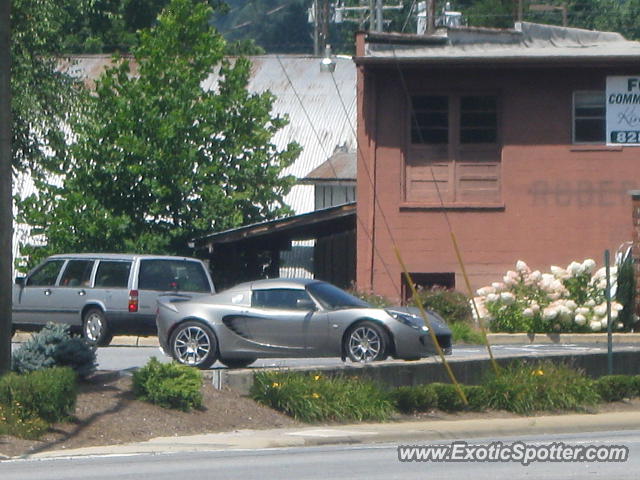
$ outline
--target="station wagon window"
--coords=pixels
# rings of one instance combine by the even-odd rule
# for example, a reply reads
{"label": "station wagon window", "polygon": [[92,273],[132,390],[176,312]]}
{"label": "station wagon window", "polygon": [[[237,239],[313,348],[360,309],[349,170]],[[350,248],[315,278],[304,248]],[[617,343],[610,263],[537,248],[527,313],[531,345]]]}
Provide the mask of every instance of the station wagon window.
{"label": "station wagon window", "polygon": [[121,261],[100,261],[96,272],[95,285],[97,287],[106,287],[127,288],[131,266],[131,262]]}
{"label": "station wagon window", "polygon": [[26,286],[51,286],[55,285],[57,277],[64,262],[64,260],[50,260],[44,264],[27,279]]}
{"label": "station wagon window", "polygon": [[605,96],[603,91],[575,91],[573,97],[573,143],[604,143],[606,134],[605,131]]}
{"label": "station wagon window", "polygon": [[71,260],[68,261],[63,274],[61,278],[60,285],[70,287],[85,286],[89,285],[94,262],[93,260]]}
{"label": "station wagon window", "polygon": [[252,294],[252,307],[281,309],[296,310],[309,310],[308,305],[300,306],[298,300],[308,302],[312,301],[307,292],[303,290],[285,289],[270,289],[266,290],[254,290]]}
{"label": "station wagon window", "polygon": [[175,290],[195,292],[211,292],[210,286],[202,265],[200,262],[180,260],[149,259],[151,260],[141,260],[139,273],[138,288],[142,290],[147,290],[166,291]]}

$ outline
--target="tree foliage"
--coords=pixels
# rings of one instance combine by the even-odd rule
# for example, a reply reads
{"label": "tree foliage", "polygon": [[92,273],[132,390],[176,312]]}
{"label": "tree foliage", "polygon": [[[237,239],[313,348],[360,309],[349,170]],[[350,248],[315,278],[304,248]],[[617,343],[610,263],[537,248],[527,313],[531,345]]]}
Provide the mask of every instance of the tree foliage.
{"label": "tree foliage", "polygon": [[[22,203],[25,220],[46,237],[46,247],[26,251],[37,258],[54,251],[128,251],[179,254],[188,253],[188,241],[200,235],[284,215],[290,211],[282,199],[292,186],[293,177],[281,175],[283,169],[290,165],[300,152],[296,143],[278,151],[271,139],[287,120],[270,114],[274,98],[270,93],[250,94],[247,89],[250,72],[250,62],[242,57],[232,63],[224,58],[225,42],[208,23],[212,8],[198,0],[173,0],[159,16],[155,27],[141,32],[139,46],[133,49],[133,58],[114,58],[114,63],[98,80],[86,120],[79,124],[72,149],[73,159],[65,165],[63,186],[58,187],[51,182],[42,185],[39,198],[33,196]],[[201,88],[217,67],[220,79],[216,89]]]}

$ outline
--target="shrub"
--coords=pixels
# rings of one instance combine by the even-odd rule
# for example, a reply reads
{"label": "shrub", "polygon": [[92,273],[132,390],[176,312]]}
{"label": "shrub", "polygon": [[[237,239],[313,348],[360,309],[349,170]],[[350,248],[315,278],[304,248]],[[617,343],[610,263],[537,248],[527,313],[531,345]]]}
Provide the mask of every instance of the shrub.
{"label": "shrub", "polygon": [[505,410],[526,415],[536,411],[549,410],[582,410],[588,406],[596,404],[600,399],[592,380],[588,379],[582,372],[561,364],[557,365],[549,361],[535,363],[521,362],[516,362],[489,378],[485,385],[488,396],[489,404],[492,408]]}
{"label": "shrub", "polygon": [[7,433],[25,438],[37,438],[48,428],[49,424],[66,420],[71,416],[75,408],[77,395],[76,388],[76,375],[70,367],[55,367],[50,369],[39,370],[23,374],[10,373],[0,378],[0,423],[4,423],[4,427]]}
{"label": "shrub", "polygon": [[202,407],[202,376],[200,371],[195,368],[179,364],[175,362],[164,364],[152,357],[146,365],[133,373],[133,390],[136,397],[142,400],[167,408],[171,408],[186,411]]}
{"label": "shrub", "polygon": [[462,385],[462,388],[466,396],[468,403],[467,409],[474,411],[482,411],[486,410],[489,406],[489,394],[484,386],[468,385]]}
{"label": "shrub", "polygon": [[635,276],[633,256],[631,254],[631,249],[628,249],[626,253],[622,255],[618,264],[618,281],[616,293],[616,299],[621,303],[623,307],[619,314],[619,318],[625,331],[632,331],[636,326],[637,318],[635,315],[636,281]]}
{"label": "shrub", "polygon": [[452,332],[453,342],[456,343],[464,343],[477,345],[478,344],[484,345],[485,343],[484,337],[480,331],[468,324],[464,323],[451,323],[449,326]]}
{"label": "shrub", "polygon": [[631,398],[638,395],[637,385],[637,381],[634,376],[620,375],[608,375],[598,378],[595,382],[595,387],[601,398],[607,402],[619,401],[625,398]]}
{"label": "shrub", "polygon": [[434,311],[441,315],[449,324],[462,323],[471,323],[473,319],[472,313],[468,297],[462,293],[442,287],[435,286],[429,289],[419,288],[417,292],[417,296],[412,298],[410,302],[417,307],[421,303],[424,309]]}
{"label": "shrub", "polygon": [[368,420],[379,421],[388,419],[394,411],[392,402],[387,393],[371,381],[340,376],[331,378],[318,373],[306,373],[265,371],[256,373],[250,394],[253,399],[270,407],[283,412],[299,420],[307,422],[336,421],[361,421]]}
{"label": "shrub", "polygon": [[454,384],[436,383],[429,384],[434,390],[436,394],[438,408],[444,411],[451,412],[464,410],[466,407]]}
{"label": "shrub", "polygon": [[425,412],[437,407],[437,395],[435,389],[428,385],[408,386],[404,386],[397,388],[391,392],[391,397],[396,407],[399,411],[404,413]]}
{"label": "shrub", "polygon": [[[551,266],[551,273],[543,273],[531,270],[525,262],[518,260],[515,271],[508,271],[501,282],[495,282],[478,290],[475,302],[478,308],[479,321],[487,322],[492,331],[507,332],[547,333],[552,332],[580,332],[599,331],[607,327],[605,295],[606,281],[604,267],[597,270],[595,260],[587,259],[582,263],[572,262],[565,269],[555,266]],[[615,321],[614,328],[619,329],[624,326],[618,320],[620,313],[623,308],[622,304],[614,301],[612,305],[611,318]],[[611,269],[611,285],[616,283],[618,269],[614,265]]]}
{"label": "shrub", "polygon": [[45,369],[57,366],[70,366],[80,378],[85,378],[93,374],[96,369],[96,355],[95,350],[79,337],[70,335],[69,326],[49,323],[27,341],[13,353],[12,367],[15,372],[22,373]]}

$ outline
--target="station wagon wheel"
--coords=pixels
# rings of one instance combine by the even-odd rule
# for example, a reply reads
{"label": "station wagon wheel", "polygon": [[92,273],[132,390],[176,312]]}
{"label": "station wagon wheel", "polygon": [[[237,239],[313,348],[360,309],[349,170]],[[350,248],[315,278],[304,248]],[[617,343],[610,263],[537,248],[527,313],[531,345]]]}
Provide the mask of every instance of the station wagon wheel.
{"label": "station wagon wheel", "polygon": [[103,311],[97,308],[92,308],[86,312],[83,318],[82,333],[84,338],[87,343],[93,346],[106,346],[112,341],[112,335],[109,330],[106,318]]}
{"label": "station wagon wheel", "polygon": [[368,321],[364,321],[353,326],[348,332],[345,339],[345,350],[350,359],[354,362],[366,362],[386,359],[387,353],[388,337],[383,328],[372,322]]}
{"label": "station wagon wheel", "polygon": [[170,342],[170,346],[172,357],[181,364],[192,366],[202,369],[208,368],[216,361],[218,346],[216,337],[212,330],[203,323],[195,321],[187,321],[177,327],[171,336]]}

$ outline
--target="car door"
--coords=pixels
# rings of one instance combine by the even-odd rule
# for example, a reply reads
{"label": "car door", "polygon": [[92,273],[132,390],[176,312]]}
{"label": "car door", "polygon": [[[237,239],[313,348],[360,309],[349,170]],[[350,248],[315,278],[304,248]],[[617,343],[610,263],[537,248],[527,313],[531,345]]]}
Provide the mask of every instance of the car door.
{"label": "car door", "polygon": [[285,350],[292,354],[308,354],[312,343],[310,339],[318,324],[326,324],[326,316],[317,313],[315,304],[305,290],[280,288],[253,290],[250,310],[244,319],[247,331],[251,340],[257,343]]}
{"label": "car door", "polygon": [[59,285],[56,290],[56,302],[60,307],[60,317],[59,321],[72,325],[82,325],[81,313],[82,309],[86,302],[87,296],[87,292],[91,285],[91,277],[95,261],[92,259],[75,259],[67,261],[60,278]]}
{"label": "car door", "polygon": [[15,285],[13,295],[13,322],[17,324],[36,325],[43,325],[49,322],[57,322],[64,321],[65,316],[63,299],[59,296],[58,280],[62,268],[67,260],[61,259],[51,259],[46,261],[27,276],[22,285]]}

